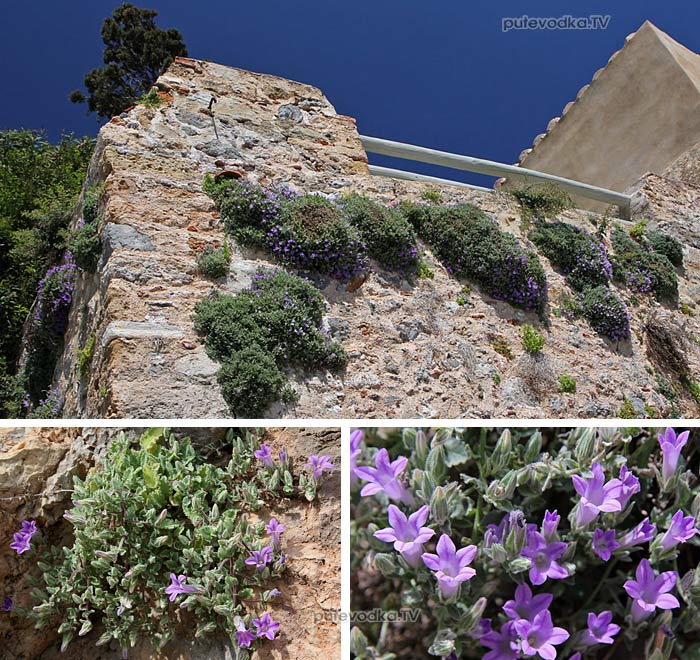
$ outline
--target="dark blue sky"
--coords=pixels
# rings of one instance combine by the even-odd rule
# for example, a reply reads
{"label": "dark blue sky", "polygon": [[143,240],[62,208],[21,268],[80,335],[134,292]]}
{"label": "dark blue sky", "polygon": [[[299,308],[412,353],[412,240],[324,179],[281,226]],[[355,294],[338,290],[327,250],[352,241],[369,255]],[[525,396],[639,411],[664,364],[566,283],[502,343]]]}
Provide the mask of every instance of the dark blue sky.
{"label": "dark blue sky", "polygon": [[[623,43],[626,36],[648,19],[693,50],[700,50],[700,5],[683,0],[644,3],[629,0],[585,2],[548,1],[514,2],[471,0],[295,0],[291,1],[181,0],[134,0],[135,5],[157,9],[159,27],[177,27],[183,34],[191,56],[307,82],[321,88],[340,113],[355,116],[362,133],[510,163],[546,125]],[[4,68],[0,128],[45,128],[53,139],[63,131],[94,134],[100,125],[67,99],[67,93],[81,85],[85,72],[101,63],[100,22],[119,4],[119,0],[36,0],[32,3],[5,0],[0,25],[0,59]],[[611,14],[609,28],[595,31],[501,31],[501,18],[525,14],[538,17],[570,15]],[[413,164],[412,168],[442,174],[436,170]]]}

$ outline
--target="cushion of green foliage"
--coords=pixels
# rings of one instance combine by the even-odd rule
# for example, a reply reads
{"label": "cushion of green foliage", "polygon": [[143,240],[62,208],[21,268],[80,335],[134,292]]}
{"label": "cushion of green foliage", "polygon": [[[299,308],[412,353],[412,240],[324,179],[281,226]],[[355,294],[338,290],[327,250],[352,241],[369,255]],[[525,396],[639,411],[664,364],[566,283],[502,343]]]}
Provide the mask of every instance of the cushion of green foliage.
{"label": "cushion of green foliage", "polygon": [[210,247],[198,255],[197,259],[197,263],[200,270],[205,277],[216,279],[227,276],[229,272],[230,260],[230,251],[226,245],[220,248],[214,248]]}
{"label": "cushion of green foliage", "polygon": [[649,244],[655,252],[665,255],[674,266],[681,267],[683,264],[683,244],[675,237],[663,232],[650,230],[646,232],[646,238]]}
{"label": "cushion of green foliage", "polygon": [[417,239],[414,229],[405,217],[397,209],[389,208],[358,194],[351,194],[342,198],[343,211],[352,225],[358,229],[367,247],[369,255],[386,268],[402,271],[416,271],[418,259]]}
{"label": "cushion of green foliage", "polygon": [[214,201],[223,220],[226,231],[242,245],[261,247],[267,247],[267,233],[278,216],[280,211],[278,196],[274,193],[245,179],[217,181],[207,174],[203,184],[203,189]]}
{"label": "cushion of green foliage", "polygon": [[613,264],[615,278],[627,284],[632,290],[640,292],[653,292],[660,301],[675,302],[678,298],[678,281],[674,266],[666,255],[648,250],[630,237],[620,226],[614,228],[611,239],[614,251]]}
{"label": "cushion of green foliage", "polygon": [[629,316],[625,304],[612,290],[605,286],[601,286],[589,289],[582,294],[581,299],[582,314],[588,320],[595,331],[604,336],[614,341],[629,339],[630,333]]}
{"label": "cushion of green foliage", "polygon": [[564,374],[559,377],[559,392],[564,393],[576,393],[577,387],[576,380],[572,377],[568,375]]}
{"label": "cushion of green foliage", "polygon": [[[179,440],[160,429],[148,429],[138,446],[133,446],[123,435],[109,446],[107,460],[84,479],[74,479],[73,508],[64,515],[74,529],[66,547],[54,547],[39,563],[41,578],[31,595],[38,602],[31,612],[39,627],[56,626],[65,649],[73,639],[86,634],[96,625],[103,629],[97,645],[116,643],[125,653],[139,640],[147,640],[160,649],[177,634],[182,635],[180,608],[185,606],[193,626],[188,635],[193,639],[212,633],[229,635],[236,649],[237,622],[252,628],[252,619],[265,611],[276,594],[271,588],[284,569],[279,546],[272,549],[269,562],[262,572],[245,564],[247,558],[270,543],[263,521],[254,513],[281,495],[315,497],[315,487],[309,490],[305,474],[296,479],[284,464],[274,470],[263,467],[253,454],[261,446],[255,437],[228,435],[232,455],[228,464],[219,466],[207,461],[187,439]],[[180,575],[196,592],[177,595],[171,603],[165,590],[171,583],[170,574]],[[249,658],[245,651],[238,652],[236,658]]]}
{"label": "cushion of green foliage", "polygon": [[528,324],[524,324],[521,330],[521,334],[523,347],[528,353],[535,354],[542,352],[545,342],[545,338],[532,326]]}
{"label": "cushion of green foliage", "polygon": [[76,265],[84,271],[91,273],[96,271],[102,251],[102,243],[98,233],[97,222],[84,224],[75,230],[69,244],[69,249],[73,256]]}
{"label": "cushion of green foliage", "polygon": [[339,207],[320,195],[308,194],[283,202],[278,226],[272,229],[269,236],[269,247],[280,261],[305,270],[329,275],[334,278],[344,280],[350,279],[366,268],[367,260],[366,256],[367,248],[358,229],[352,225]]}
{"label": "cushion of green foliage", "polygon": [[612,278],[612,269],[604,246],[596,237],[582,229],[563,222],[548,223],[538,222],[529,234],[529,238],[552,263],[566,274],[568,283],[576,290],[582,291],[588,288],[606,284]]}
{"label": "cushion of green foliage", "polygon": [[553,218],[565,210],[573,208],[574,204],[570,196],[554,184],[532,184],[510,188],[506,191],[517,199],[520,203],[526,216],[531,216],[538,219]]}
{"label": "cushion of green foliage", "polygon": [[342,368],[346,362],[346,354],[340,345],[327,339],[321,329],[324,301],[320,292],[309,282],[297,276],[282,272],[269,275],[257,275],[250,288],[234,296],[219,296],[201,301],[196,307],[194,321],[196,332],[206,336],[205,346],[209,355],[223,364],[219,379],[226,400],[235,416],[260,416],[266,407],[280,396],[284,382],[280,369],[287,365],[296,364],[306,368],[326,367],[333,369]]}
{"label": "cushion of green foliage", "polygon": [[468,278],[480,284],[490,295],[528,309],[542,310],[545,306],[547,285],[544,271],[537,256],[520,245],[514,235],[501,231],[497,223],[476,207],[470,204],[442,207],[411,204],[403,204],[402,210],[450,273]]}

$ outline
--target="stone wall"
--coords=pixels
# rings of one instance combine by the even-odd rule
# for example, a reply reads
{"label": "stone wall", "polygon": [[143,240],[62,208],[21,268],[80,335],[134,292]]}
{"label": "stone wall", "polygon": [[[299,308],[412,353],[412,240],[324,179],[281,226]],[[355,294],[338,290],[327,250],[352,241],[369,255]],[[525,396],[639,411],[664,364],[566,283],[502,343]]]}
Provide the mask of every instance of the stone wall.
{"label": "stone wall", "polygon": [[[318,89],[300,83],[200,61],[180,59],[157,81],[163,103],[158,109],[139,106],[110,121],[100,132],[87,183],[104,182],[101,228],[105,249],[97,274],[80,278],[63,356],[55,377],[66,398],[64,417],[154,418],[231,416],[215,382],[218,365],[210,360],[192,326],[194,304],[217,290],[233,294],[247,286],[257,267],[274,265],[265,254],[233,246],[233,259],[227,281],[214,283],[198,274],[196,260],[201,249],[224,242],[222,222],[201,186],[205,175],[226,169],[263,184],[284,183],[301,192],[318,192],[332,196],[358,190],[386,204],[419,197],[425,185],[370,176],[354,120],[339,114]],[[625,394],[642,416],[647,404],[663,416],[672,408],[660,390],[644,345],[644,323],[652,312],[698,335],[697,318],[643,302],[633,309],[632,345],[620,349],[599,338],[584,321],[569,321],[550,314],[542,367],[547,378],[567,374],[577,379],[577,394],[558,394],[555,385],[536,392],[526,383],[532,367],[520,346],[520,323],[537,323],[537,318],[473,289],[465,305],[457,304],[464,283],[453,278],[427,253],[436,277],[410,282],[377,269],[357,291],[332,281],[322,290],[328,302],[325,322],[331,335],[342,341],[351,358],[345,373],[290,374],[301,399],[295,406],[273,405],[269,417],[353,418],[358,417],[615,417]],[[527,243],[520,229],[520,209],[510,195],[443,187],[445,203],[469,200]],[[691,306],[697,304],[698,251],[681,212],[664,215],[664,228],[687,237],[689,264],[681,279],[681,300]],[[92,332],[98,339],[88,382],[81,382],[75,357]],[[652,207],[662,213],[677,206],[677,194],[656,187]],[[545,259],[553,304],[567,288],[562,276],[552,271]],[[571,210],[561,218],[592,229],[589,215]],[[492,349],[494,341],[508,342],[516,356],[512,362]],[[700,350],[691,342],[687,353],[693,370],[700,371]],[[697,408],[689,396],[682,404],[684,413],[692,417]],[[212,115],[207,106],[216,97]]]}

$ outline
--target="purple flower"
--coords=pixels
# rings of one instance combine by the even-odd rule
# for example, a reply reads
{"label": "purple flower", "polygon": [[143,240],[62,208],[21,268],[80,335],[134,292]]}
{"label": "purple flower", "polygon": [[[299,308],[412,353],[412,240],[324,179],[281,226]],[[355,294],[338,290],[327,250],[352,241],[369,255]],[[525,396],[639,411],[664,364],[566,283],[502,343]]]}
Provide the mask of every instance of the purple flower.
{"label": "purple flower", "polygon": [[633,600],[631,609],[633,620],[639,622],[649,617],[657,607],[664,610],[678,608],[680,604],[676,597],[668,593],[674,588],[679,575],[674,571],[668,571],[655,576],[650,563],[647,559],[642,559],[636,570],[636,580],[629,580],[622,586]]}
{"label": "purple flower", "polygon": [[276,633],[280,626],[280,623],[272,621],[269,613],[265,613],[260,619],[254,619],[253,622],[257,629],[256,633],[257,637],[266,637],[270,640],[274,640]]}
{"label": "purple flower", "polygon": [[313,468],[313,476],[316,481],[322,476],[323,471],[333,469],[333,465],[330,460],[331,456],[329,455],[315,456],[317,455],[310,455],[305,465],[309,466]]}
{"label": "purple flower", "polygon": [[286,531],[285,526],[277,521],[277,520],[274,516],[265,527],[266,532],[272,537],[273,546],[279,546],[280,542],[280,537],[282,533]]}
{"label": "purple flower", "polygon": [[244,629],[236,631],[237,641],[239,648],[246,647],[250,647],[252,642],[256,640],[257,636],[255,632],[251,629],[242,628]]}
{"label": "purple flower", "polygon": [[547,543],[544,537],[538,531],[530,530],[527,535],[527,542],[520,555],[531,559],[531,567],[529,573],[529,577],[533,585],[542,585],[548,578],[555,579],[563,579],[568,577],[568,573],[557,561],[566,551],[568,544],[563,542],[555,542]]}
{"label": "purple flower", "polygon": [[557,653],[555,647],[565,642],[571,636],[565,629],[553,626],[551,615],[548,610],[544,610],[535,616],[534,621],[520,620],[515,623],[515,628],[521,639],[522,652],[527,656],[539,655],[544,660],[555,660]]}
{"label": "purple flower", "polygon": [[262,572],[265,568],[272,558],[273,548],[272,546],[266,546],[260,550],[253,550],[252,555],[245,560],[245,565],[255,566],[258,571]]}
{"label": "purple flower", "polygon": [[518,635],[513,621],[508,621],[501,627],[500,632],[491,631],[481,636],[480,643],[491,650],[484,655],[482,660],[517,660],[520,656],[516,642]]}
{"label": "purple flower", "polygon": [[617,498],[620,503],[622,509],[624,509],[627,505],[632,496],[640,491],[640,483],[638,479],[624,464],[621,468],[618,480],[612,480],[611,483],[618,481],[620,486],[620,492]]}
{"label": "purple flower", "polygon": [[362,430],[353,430],[350,436],[350,467],[351,483],[357,483],[358,478],[355,472],[357,465],[357,456],[361,454],[362,450],[363,434]]}
{"label": "purple flower", "polygon": [[647,517],[633,529],[618,540],[620,549],[624,549],[647,542],[652,539],[655,532],[655,526],[651,524],[648,517]]}
{"label": "purple flower", "polygon": [[361,490],[361,496],[370,496],[384,491],[390,499],[409,505],[413,505],[413,498],[401,482],[400,477],[407,465],[408,459],[404,457],[399,457],[390,463],[388,451],[382,447],[375,456],[375,467],[360,466],[355,469],[355,474],[361,479],[368,482]]}
{"label": "purple flower", "polygon": [[444,598],[449,598],[457,593],[461,582],[471,579],[477,572],[468,566],[476,556],[477,548],[474,544],[457,550],[454,543],[448,535],[442,534],[437,544],[436,550],[437,554],[425,553],[422,556],[423,561],[428,568],[434,572],[440,590]]}
{"label": "purple flower", "polygon": [[32,521],[23,521],[21,525],[21,529],[17,532],[13,534],[13,541],[10,545],[11,549],[15,550],[17,554],[21,554],[31,549],[31,541],[37,530],[36,523],[33,519]]}
{"label": "purple flower", "polygon": [[388,507],[388,519],[391,527],[375,531],[374,536],[385,542],[393,542],[395,550],[399,552],[410,566],[414,567],[418,565],[423,550],[422,545],[433,537],[435,533],[431,528],[424,527],[429,514],[429,506],[425,505],[408,517],[391,503]]}
{"label": "purple flower", "polygon": [[560,521],[560,517],[556,510],[552,512],[547,510],[545,513],[541,529],[541,533],[547,542],[553,541]]}
{"label": "purple flower", "polygon": [[664,482],[667,483],[672,479],[676,472],[682,448],[686,445],[690,432],[686,431],[676,435],[674,428],[667,428],[664,435],[658,434],[659,443],[663,454],[663,462],[662,473]]}
{"label": "purple flower", "polygon": [[581,497],[576,510],[576,522],[578,526],[584,527],[594,520],[602,512],[618,512],[622,510],[622,506],[618,498],[620,497],[622,486],[619,480],[614,479],[605,484],[605,477],[602,466],[597,462],[592,465],[592,477],[585,479],[578,475],[572,475],[575,490]]}
{"label": "purple flower", "polygon": [[254,452],[254,456],[259,460],[269,467],[274,467],[274,463],[271,456],[271,450],[269,446],[265,444],[261,444],[259,449]]}
{"label": "purple flower", "polygon": [[612,623],[612,611],[605,611],[598,615],[594,613],[589,613],[587,618],[588,628],[583,634],[581,642],[585,645],[588,646],[599,644],[614,644],[613,638],[620,630],[620,626]]}
{"label": "purple flower", "polygon": [[671,525],[661,540],[661,548],[665,551],[671,549],[677,545],[686,541],[698,533],[696,526],[696,519],[692,516],[685,516],[683,510],[678,510],[672,518]]}
{"label": "purple flower", "polygon": [[614,550],[620,547],[620,545],[616,540],[614,529],[605,531],[599,528],[597,528],[594,532],[592,545],[594,550],[603,561],[609,561],[611,555]]}
{"label": "purple flower", "polygon": [[3,601],[2,605],[0,605],[0,609],[4,612],[8,612],[12,610],[13,608],[13,599],[9,597],[6,597]]}
{"label": "purple flower", "polygon": [[184,575],[177,576],[173,573],[170,573],[171,584],[165,589],[165,593],[169,595],[170,602],[174,602],[179,594],[189,594],[198,593],[199,591],[196,587],[184,584],[184,581],[188,578]]}
{"label": "purple flower", "polygon": [[509,618],[513,620],[518,620],[523,619],[529,621],[533,621],[536,615],[545,610],[549,607],[553,599],[553,595],[546,593],[537,595],[533,597],[532,592],[528,585],[524,584],[518,586],[515,591],[515,598],[506,602],[503,607],[504,611]]}

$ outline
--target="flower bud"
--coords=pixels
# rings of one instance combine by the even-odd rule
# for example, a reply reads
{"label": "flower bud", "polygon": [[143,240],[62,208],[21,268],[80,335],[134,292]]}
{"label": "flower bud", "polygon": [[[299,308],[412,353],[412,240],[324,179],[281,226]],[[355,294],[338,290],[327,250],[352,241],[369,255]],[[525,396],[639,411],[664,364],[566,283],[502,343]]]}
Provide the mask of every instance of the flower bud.
{"label": "flower bud", "polygon": [[526,538],[526,524],[524,515],[521,511],[517,510],[509,513],[508,528],[508,532],[504,542],[505,549],[510,557],[518,556],[525,544]]}
{"label": "flower bud", "polygon": [[433,492],[430,501],[430,508],[431,518],[439,525],[443,525],[449,518],[447,496],[446,498],[445,489],[441,486],[437,486]]}
{"label": "flower bud", "polygon": [[383,575],[388,576],[396,572],[397,565],[394,556],[387,553],[377,553],[374,558],[374,565]]}
{"label": "flower bud", "polygon": [[402,439],[404,447],[409,451],[413,451],[415,448],[415,444],[417,433],[415,429],[411,428],[404,428],[402,434]]}
{"label": "flower bud", "polygon": [[446,469],[444,458],[444,449],[440,444],[430,449],[425,462],[425,469],[438,484],[445,477]]}
{"label": "flower bud", "polygon": [[426,436],[423,431],[418,431],[415,440],[415,448],[416,464],[420,466],[424,466],[429,450],[429,444]]}
{"label": "flower bud", "polygon": [[368,647],[368,641],[365,635],[358,627],[354,626],[351,630],[350,635],[350,649],[351,653],[358,657],[363,657]]}
{"label": "flower bud", "polygon": [[540,457],[542,446],[542,434],[537,430],[531,437],[526,446],[524,460],[527,463],[531,463],[537,461]]}
{"label": "flower bud", "polygon": [[466,633],[471,631],[478,626],[480,622],[487,603],[487,599],[481,596],[472,606],[462,618],[460,622],[461,630]]}
{"label": "flower bud", "polygon": [[589,464],[596,451],[597,445],[597,429],[588,427],[588,428],[578,430],[576,444],[574,451],[574,455],[579,463],[584,464]]}
{"label": "flower bud", "polygon": [[512,455],[512,436],[509,429],[505,429],[501,434],[496,444],[492,454],[489,460],[490,472],[493,474],[497,474],[509,465]]}

